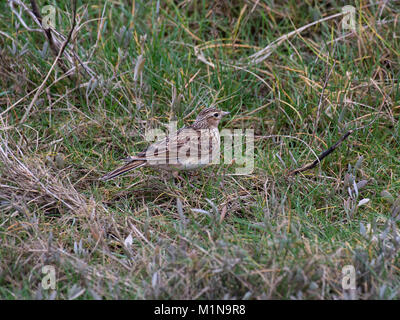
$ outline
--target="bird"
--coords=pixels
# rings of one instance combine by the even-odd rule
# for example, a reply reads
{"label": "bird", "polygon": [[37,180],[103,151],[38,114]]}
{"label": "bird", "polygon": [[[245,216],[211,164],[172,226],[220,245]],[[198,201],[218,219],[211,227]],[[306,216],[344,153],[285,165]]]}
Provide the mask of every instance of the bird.
{"label": "bird", "polygon": [[156,142],[150,145],[146,149],[135,156],[131,156],[125,159],[126,164],[102,176],[100,180],[105,181],[110,180],[134,169],[145,167],[150,167],[164,170],[172,172],[174,177],[179,178],[178,172],[182,170],[192,170],[203,167],[210,164],[218,163],[219,159],[220,143],[220,134],[218,126],[222,118],[231,112],[220,110],[214,107],[209,107],[202,110],[198,115],[192,125],[184,127]]}

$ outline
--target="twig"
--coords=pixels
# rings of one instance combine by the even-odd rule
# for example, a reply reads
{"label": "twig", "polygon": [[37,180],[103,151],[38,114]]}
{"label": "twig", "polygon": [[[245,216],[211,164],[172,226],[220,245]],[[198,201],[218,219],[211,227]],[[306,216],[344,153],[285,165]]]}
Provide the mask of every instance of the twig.
{"label": "twig", "polygon": [[378,118],[378,117],[382,110],[387,100],[386,101],[386,96],[384,92],[380,89],[377,83],[371,78],[370,80],[373,84],[383,96],[383,101],[374,119],[373,119],[368,123],[365,125],[358,127],[357,127],[346,132],[335,144],[325,151],[321,153],[315,161],[304,166],[296,169],[289,172],[288,175],[295,175],[301,172],[312,169],[313,168],[318,165],[321,161],[331,153],[339,146],[341,145],[343,141],[347,139],[349,135],[350,135],[354,132],[364,129],[371,126]]}
{"label": "twig", "polygon": [[[52,36],[51,29],[49,28],[45,28],[43,27],[42,18],[37,4],[35,0],[30,0],[31,5],[33,14],[35,15],[45,34],[49,43],[50,47],[56,57],[59,51],[57,46]],[[64,73],[68,73],[68,69],[62,59],[59,59],[59,64]]]}
{"label": "twig", "polygon": [[74,0],[73,3],[73,23],[70,31],[59,52],[50,69],[42,83],[39,87],[35,94],[35,95],[32,100],[20,122],[20,124],[24,122],[28,116],[34,104],[38,98],[41,93],[41,92],[49,77],[55,66],[62,55],[71,38],[72,35],[75,28],[76,22],[76,0]]}
{"label": "twig", "polygon": [[[53,28],[45,28],[42,24],[42,19],[39,8],[35,0],[30,0],[31,5],[32,9],[28,8],[28,7],[23,1],[19,0],[8,0],[10,8],[22,25],[29,31],[33,31],[37,32],[44,33],[49,43],[52,52],[56,57],[66,37]],[[59,60],[59,64],[61,65],[61,68],[65,73],[70,74],[75,67],[74,67],[68,71],[69,65],[74,66],[77,59],[83,71],[87,73],[90,78],[97,78],[97,74],[89,67],[87,66],[87,62],[84,63],[76,52],[69,45],[65,50],[63,58],[66,60]],[[23,9],[32,19],[41,29],[33,29],[29,27],[15,8],[14,5],[17,5]]]}
{"label": "twig", "polygon": [[348,138],[348,136],[354,132],[354,130],[349,130],[332,146],[320,154],[317,159],[310,163],[302,167],[296,169],[289,172],[288,175],[295,175],[299,173],[304,171],[309,170],[315,167],[326,157],[330,154],[338,147],[342,144],[342,142]]}

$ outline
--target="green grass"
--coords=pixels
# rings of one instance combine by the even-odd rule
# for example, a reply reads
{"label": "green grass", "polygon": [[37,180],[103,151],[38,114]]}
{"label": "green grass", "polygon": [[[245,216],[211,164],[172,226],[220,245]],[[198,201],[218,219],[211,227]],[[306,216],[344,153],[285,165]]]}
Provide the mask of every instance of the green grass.
{"label": "green grass", "polygon": [[[71,78],[60,79],[63,73],[59,66],[55,68],[24,123],[22,119],[34,95],[25,96],[41,85],[55,59],[49,48],[43,56],[44,34],[26,31],[6,3],[0,4],[0,113],[16,104],[1,116],[0,133],[3,153],[0,165],[0,299],[54,298],[59,299],[221,299],[225,298],[276,299],[346,299],[350,293],[342,288],[342,267],[351,263],[357,270],[356,297],[362,299],[396,299],[400,291],[398,213],[400,205],[396,199],[400,189],[399,135],[400,87],[400,36],[395,21],[400,12],[400,4],[394,1],[382,6],[355,2],[358,31],[342,39],[341,17],[320,23],[285,41],[263,62],[249,65],[247,58],[281,36],[319,19],[341,12],[341,1],[325,3],[285,1],[274,4],[267,1],[222,1],[159,1],[136,1],[132,17],[132,1],[114,1],[78,2],[77,16],[81,28],[71,42],[78,54],[98,76],[96,85],[87,86],[89,79],[84,72]],[[200,109],[213,104],[232,113],[231,117],[222,123],[221,128],[254,129],[255,136],[265,136],[255,140],[255,170],[248,176],[233,176],[236,167],[223,164],[198,171],[195,175],[182,173],[187,183],[175,181],[154,170],[143,168],[105,184],[97,179],[119,165],[121,159],[143,149],[145,132],[176,118],[179,126],[191,123]],[[315,156],[334,144],[348,129],[360,128],[315,168],[295,176],[288,176],[289,171],[315,160]],[[56,1],[56,29],[67,36],[71,26],[72,9],[69,1]],[[55,293],[41,288],[43,265],[52,265],[56,268],[57,288]],[[346,210],[349,174],[351,182],[368,181]],[[144,69],[138,81],[134,81],[135,60],[142,54],[145,59]],[[25,13],[22,18],[31,28],[38,28]],[[214,68],[198,59],[199,49]],[[371,200],[357,209],[357,203],[365,197]],[[125,246],[124,241],[131,234],[133,244]],[[394,198],[385,197],[381,191],[388,191]],[[39,8],[48,3],[38,1]]]}

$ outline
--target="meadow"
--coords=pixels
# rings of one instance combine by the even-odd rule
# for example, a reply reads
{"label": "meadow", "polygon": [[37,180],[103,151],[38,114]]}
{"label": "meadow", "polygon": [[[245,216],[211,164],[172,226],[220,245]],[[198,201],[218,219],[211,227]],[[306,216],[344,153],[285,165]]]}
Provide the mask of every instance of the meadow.
{"label": "meadow", "polygon": [[[0,299],[398,299],[400,290],[399,234],[400,194],[400,86],[400,1],[310,1],[288,0],[144,1],[138,0],[104,1],[45,1],[9,0],[0,2]],[[249,174],[235,175],[237,164],[220,163],[192,173],[181,172],[183,182],[153,169],[141,168],[106,183],[98,179],[121,164],[123,159],[146,148],[145,132],[176,120],[179,127],[191,124],[200,110],[213,105],[230,113],[219,128],[254,130],[254,170]],[[355,272],[355,288],[343,287],[345,265]],[[47,288],[45,266],[53,268],[57,285]],[[39,22],[52,24],[54,30],[43,29]],[[343,14],[345,5],[351,5],[354,13]],[[334,145],[335,149],[323,158],[317,158]]]}

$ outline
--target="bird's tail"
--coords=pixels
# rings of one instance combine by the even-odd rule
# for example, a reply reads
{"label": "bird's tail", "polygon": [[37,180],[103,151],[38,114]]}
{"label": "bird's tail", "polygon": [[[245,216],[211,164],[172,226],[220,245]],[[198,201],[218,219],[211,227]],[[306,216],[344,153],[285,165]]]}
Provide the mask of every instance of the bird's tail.
{"label": "bird's tail", "polygon": [[114,178],[124,173],[134,169],[145,165],[147,161],[143,160],[135,160],[128,163],[123,166],[112,171],[103,176],[100,180],[106,181]]}

